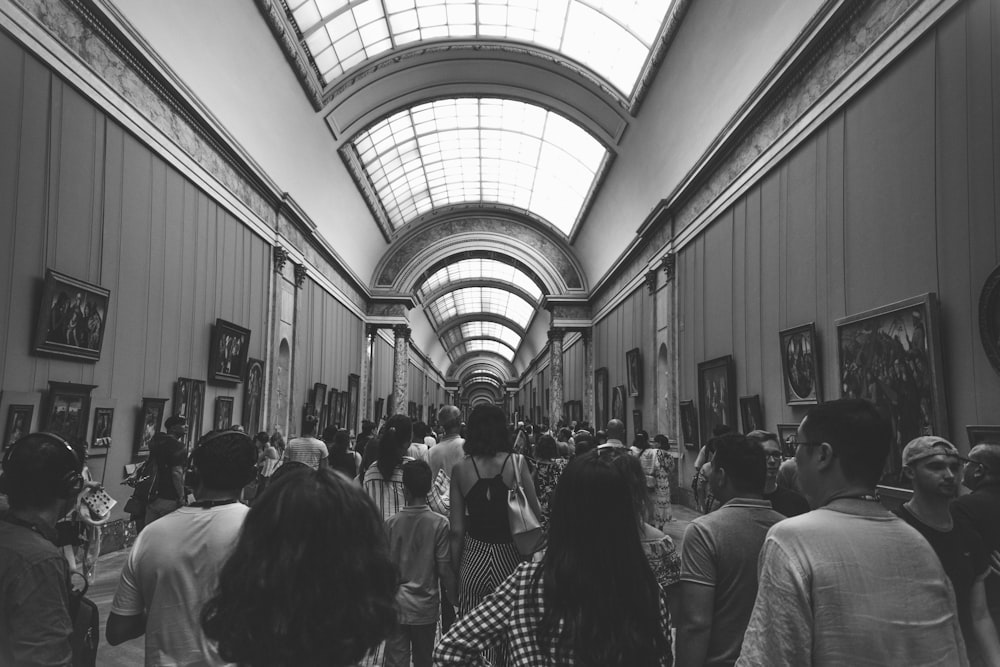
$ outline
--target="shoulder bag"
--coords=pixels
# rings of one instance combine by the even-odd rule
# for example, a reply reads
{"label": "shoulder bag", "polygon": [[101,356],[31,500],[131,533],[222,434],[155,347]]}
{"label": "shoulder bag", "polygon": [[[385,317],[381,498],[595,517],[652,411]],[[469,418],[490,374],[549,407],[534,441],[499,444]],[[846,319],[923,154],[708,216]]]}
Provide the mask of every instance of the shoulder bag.
{"label": "shoulder bag", "polygon": [[508,494],[507,511],[511,532],[515,546],[520,554],[524,556],[529,556],[542,548],[545,542],[545,535],[540,523],[529,503],[520,478],[520,455],[514,455],[515,472],[514,477],[514,487],[510,489]]}

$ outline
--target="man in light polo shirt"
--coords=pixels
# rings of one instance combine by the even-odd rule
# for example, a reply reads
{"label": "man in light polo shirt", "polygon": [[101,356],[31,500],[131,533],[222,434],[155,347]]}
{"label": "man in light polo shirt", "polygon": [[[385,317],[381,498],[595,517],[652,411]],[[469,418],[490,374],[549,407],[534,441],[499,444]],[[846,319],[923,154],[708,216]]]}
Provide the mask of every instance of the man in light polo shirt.
{"label": "man in light polo shirt", "polygon": [[766,462],[764,449],[759,442],[748,440],[744,435],[731,433],[716,438],[711,470],[707,481],[716,499],[724,504],[716,511],[697,518],[687,527],[683,541],[681,567],[681,598],[677,629],[677,664],[713,667],[733,666],[738,656],[757,593],[757,559],[769,528],[786,517],[771,509],[771,503],[763,498],[766,476]]}
{"label": "man in light polo shirt", "polygon": [[315,437],[317,422],[316,416],[309,415],[305,417],[302,435],[289,441],[284,452],[284,460],[304,463],[315,470],[327,466],[329,454],[326,444]]}
{"label": "man in light polo shirt", "polygon": [[627,447],[623,441],[625,437],[625,425],[621,420],[613,419],[608,422],[605,430],[606,436],[606,441],[598,445],[597,450],[602,451],[608,449],[612,449],[627,450]]}

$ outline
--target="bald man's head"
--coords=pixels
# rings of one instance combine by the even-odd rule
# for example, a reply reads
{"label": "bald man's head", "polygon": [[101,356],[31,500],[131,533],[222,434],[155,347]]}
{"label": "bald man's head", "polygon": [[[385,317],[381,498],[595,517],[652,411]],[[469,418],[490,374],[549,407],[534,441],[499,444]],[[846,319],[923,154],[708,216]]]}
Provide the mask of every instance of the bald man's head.
{"label": "bald man's head", "polygon": [[615,439],[621,441],[623,441],[625,437],[625,425],[621,420],[613,419],[609,421],[605,430],[608,439]]}
{"label": "bald man's head", "polygon": [[438,422],[445,430],[447,434],[454,434],[459,432],[461,428],[461,412],[455,405],[444,405],[439,409],[437,417]]}

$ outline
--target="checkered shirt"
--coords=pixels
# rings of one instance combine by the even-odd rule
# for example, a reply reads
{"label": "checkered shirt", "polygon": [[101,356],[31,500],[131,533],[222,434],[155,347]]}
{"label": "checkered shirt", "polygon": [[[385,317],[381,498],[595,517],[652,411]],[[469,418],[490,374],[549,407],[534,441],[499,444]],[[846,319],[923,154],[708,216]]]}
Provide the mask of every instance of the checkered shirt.
{"label": "checkered shirt", "polygon": [[[540,576],[537,583],[532,582],[541,563],[528,562],[520,565],[494,592],[468,614],[461,618],[441,640],[434,651],[434,665],[486,665],[481,652],[506,641],[508,645],[509,663],[521,667],[550,667],[575,664],[572,654],[564,649],[552,652],[535,644],[535,633],[544,613],[543,587]],[[665,596],[661,591],[659,598],[660,626],[669,643],[669,619]],[[674,663],[669,649],[660,659],[660,667],[669,667]]]}

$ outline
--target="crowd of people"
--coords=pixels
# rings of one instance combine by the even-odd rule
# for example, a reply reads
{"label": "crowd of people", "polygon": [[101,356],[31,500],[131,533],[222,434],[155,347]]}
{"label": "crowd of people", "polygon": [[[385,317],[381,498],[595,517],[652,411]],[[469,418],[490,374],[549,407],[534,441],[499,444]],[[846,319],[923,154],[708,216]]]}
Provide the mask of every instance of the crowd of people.
{"label": "crowd of people", "polygon": [[[910,499],[890,512],[875,491],[894,439],[890,422],[864,399],[841,399],[812,407],[789,444],[767,431],[717,433],[698,456],[696,496],[704,513],[689,523],[677,545],[664,530],[673,521],[670,497],[674,466],[667,438],[638,432],[630,446],[617,419],[595,432],[583,423],[554,430],[511,422],[498,406],[476,405],[464,424],[458,407],[445,405],[436,414],[436,430],[400,414],[364,427],[356,440],[335,425],[316,437],[316,423],[308,417],[296,438],[223,430],[203,435],[189,454],[180,447],[187,424],[173,419],[151,444],[150,462],[137,472],[132,513],[140,529],[119,577],[105,635],[112,645],[143,636],[146,665],[351,666],[384,647],[384,665],[637,666],[1000,666],[1000,574],[1000,444],[979,445],[964,456],[946,439],[924,435],[908,443],[898,463],[913,489]],[[5,452],[0,487],[10,506],[0,522],[0,665],[69,665],[74,660],[66,554],[56,547],[56,525],[94,485],[84,475],[84,452],[54,434],[37,433],[18,440]],[[509,518],[512,490],[521,486],[524,502],[544,528],[544,539],[528,553],[517,543]],[[782,444],[795,450],[784,462]]]}

